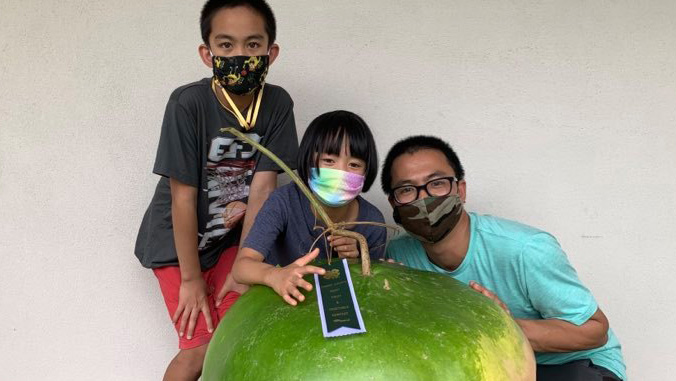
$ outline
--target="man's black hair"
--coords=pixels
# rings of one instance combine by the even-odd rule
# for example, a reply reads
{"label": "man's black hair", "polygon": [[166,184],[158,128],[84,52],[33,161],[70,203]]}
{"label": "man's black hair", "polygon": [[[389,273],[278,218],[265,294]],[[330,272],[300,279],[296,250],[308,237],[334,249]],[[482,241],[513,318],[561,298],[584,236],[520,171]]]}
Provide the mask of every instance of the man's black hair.
{"label": "man's black hair", "polygon": [[240,6],[248,6],[257,12],[263,17],[265,24],[265,28],[269,41],[269,45],[273,44],[276,38],[276,20],[271,8],[265,0],[208,0],[205,4],[202,10],[200,20],[201,34],[204,43],[209,47],[209,39],[212,29],[212,20],[214,15],[220,10],[226,8],[232,8]]}
{"label": "man's black hair", "polygon": [[323,153],[334,155],[340,155],[344,138],[349,142],[350,155],[365,161],[365,182],[363,188],[364,192],[368,191],[377,176],[378,162],[376,147],[373,136],[368,126],[361,117],[351,112],[339,110],[320,115],[312,121],[304,134],[300,144],[297,165],[299,176],[307,186],[311,168],[319,168],[319,156]]}
{"label": "man's black hair", "polygon": [[412,154],[424,149],[434,149],[442,152],[447,159],[449,164],[455,172],[455,176],[459,181],[464,179],[465,173],[461,163],[457,155],[448,143],[434,136],[429,136],[419,135],[409,137],[399,141],[390,149],[384,162],[381,177],[381,183],[382,189],[387,195],[391,194],[392,188],[392,176],[391,172],[393,163],[395,159],[404,154]]}

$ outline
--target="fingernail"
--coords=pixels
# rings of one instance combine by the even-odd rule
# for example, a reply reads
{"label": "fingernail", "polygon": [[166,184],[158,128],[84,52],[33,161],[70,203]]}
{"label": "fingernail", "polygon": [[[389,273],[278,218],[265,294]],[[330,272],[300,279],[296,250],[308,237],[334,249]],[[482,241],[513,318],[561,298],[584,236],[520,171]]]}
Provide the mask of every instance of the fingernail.
{"label": "fingernail", "polygon": [[211,333],[213,332],[213,329],[209,329],[208,332]]}
{"label": "fingernail", "polygon": [[179,335],[181,337],[183,337],[184,333],[185,332],[180,332]]}
{"label": "fingernail", "polygon": [[192,339],[192,336],[189,335],[187,338],[188,340]]}

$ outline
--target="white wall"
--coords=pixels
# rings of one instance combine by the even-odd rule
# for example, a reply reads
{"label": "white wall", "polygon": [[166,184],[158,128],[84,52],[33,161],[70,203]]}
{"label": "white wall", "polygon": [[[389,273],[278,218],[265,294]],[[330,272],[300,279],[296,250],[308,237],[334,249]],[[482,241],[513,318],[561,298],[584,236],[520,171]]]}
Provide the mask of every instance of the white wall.
{"label": "white wall", "polygon": [[[675,301],[676,209],[676,1],[553,1],[519,0],[512,1],[274,0],[282,52],[268,79],[286,88],[295,99],[297,123],[300,134],[314,116],[339,107],[361,113],[374,129],[382,157],[395,141],[414,132],[443,136],[457,149],[466,167],[470,210],[498,215],[541,227],[557,236],[584,280],[597,297],[621,341],[632,380],[660,380],[673,378]],[[157,380],[176,350],[176,340],[152,272],[141,267],[133,254],[135,234],[157,179],[151,172],[165,102],[173,88],[210,74],[195,54],[200,40],[197,21],[201,1],[1,1],[0,8],[0,378],[4,380],[65,379]],[[366,196],[389,214],[387,204],[377,186]]]}

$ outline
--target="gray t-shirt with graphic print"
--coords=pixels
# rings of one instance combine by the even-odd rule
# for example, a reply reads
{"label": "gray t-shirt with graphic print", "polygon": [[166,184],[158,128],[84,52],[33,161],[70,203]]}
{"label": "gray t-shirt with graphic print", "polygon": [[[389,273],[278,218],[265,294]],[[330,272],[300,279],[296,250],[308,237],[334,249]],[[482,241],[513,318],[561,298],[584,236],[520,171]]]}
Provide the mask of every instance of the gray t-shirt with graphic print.
{"label": "gray t-shirt with graphic print", "polygon": [[295,170],[298,142],[293,111],[293,103],[288,93],[280,87],[266,84],[264,90],[257,122],[252,130],[244,131],[233,114],[222,106],[211,89],[211,78],[206,78],[200,81],[183,86],[175,90],[171,95],[166,108],[153,172],[161,176],[150,204],[143,218],[136,242],[135,253],[144,267],[155,268],[178,264],[173,235],[169,178],[173,178],[183,183],[197,188],[198,247],[201,266],[203,270],[213,267],[223,250],[239,242],[240,228],[232,229],[225,228],[222,214],[227,204],[237,200],[247,202],[253,173],[257,171],[280,171],[279,167],[253,147],[230,134],[221,132],[223,127],[235,127],[273,152]]}

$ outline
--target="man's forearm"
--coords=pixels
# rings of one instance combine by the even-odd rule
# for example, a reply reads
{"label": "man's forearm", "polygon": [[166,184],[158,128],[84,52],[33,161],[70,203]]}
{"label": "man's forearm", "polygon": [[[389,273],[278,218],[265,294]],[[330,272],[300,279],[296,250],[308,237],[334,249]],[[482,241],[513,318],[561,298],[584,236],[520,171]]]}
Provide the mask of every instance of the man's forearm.
{"label": "man's forearm", "polygon": [[539,352],[569,352],[578,351],[596,348],[605,344],[607,340],[607,324],[597,318],[599,311],[586,322],[580,326],[561,320],[555,319],[537,320],[515,319],[528,339],[534,351]]}

